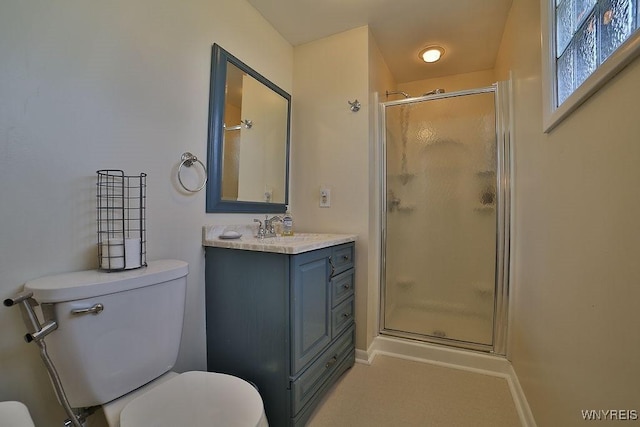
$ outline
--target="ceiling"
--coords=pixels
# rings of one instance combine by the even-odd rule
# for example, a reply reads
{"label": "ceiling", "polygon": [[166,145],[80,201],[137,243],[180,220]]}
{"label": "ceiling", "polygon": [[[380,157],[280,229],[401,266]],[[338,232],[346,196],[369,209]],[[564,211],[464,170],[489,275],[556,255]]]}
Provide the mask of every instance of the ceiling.
{"label": "ceiling", "polygon": [[[430,78],[489,69],[493,69],[506,19],[513,0],[248,0],[285,39],[295,46],[309,42],[364,25],[368,25],[389,68],[398,83],[402,83]],[[426,64],[417,57],[421,49],[433,43],[444,47],[446,53],[438,63]]]}

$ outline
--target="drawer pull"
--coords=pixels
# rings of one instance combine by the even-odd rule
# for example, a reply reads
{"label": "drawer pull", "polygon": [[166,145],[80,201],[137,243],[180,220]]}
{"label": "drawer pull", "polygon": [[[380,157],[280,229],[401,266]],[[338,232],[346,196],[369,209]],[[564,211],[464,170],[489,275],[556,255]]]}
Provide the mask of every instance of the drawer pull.
{"label": "drawer pull", "polygon": [[344,289],[346,290],[350,288],[351,284],[349,283],[345,283],[343,286]]}
{"label": "drawer pull", "polygon": [[348,255],[344,255],[343,258],[344,261],[349,261],[350,259]]}
{"label": "drawer pull", "polygon": [[337,355],[335,355],[325,364],[325,368],[328,369],[332,366],[337,362]]}
{"label": "drawer pull", "polygon": [[342,314],[343,318],[347,318],[351,317],[351,313],[344,313]]}

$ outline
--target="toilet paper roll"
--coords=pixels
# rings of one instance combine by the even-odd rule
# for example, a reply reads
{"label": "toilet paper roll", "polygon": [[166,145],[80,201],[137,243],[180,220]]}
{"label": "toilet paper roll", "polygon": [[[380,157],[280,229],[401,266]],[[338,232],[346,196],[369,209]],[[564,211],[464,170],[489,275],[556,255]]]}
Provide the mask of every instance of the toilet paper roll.
{"label": "toilet paper roll", "polygon": [[123,245],[123,239],[115,238],[109,239],[102,243],[101,262],[100,268],[108,270],[121,269],[131,269],[141,267],[141,238],[130,238],[124,239]]}

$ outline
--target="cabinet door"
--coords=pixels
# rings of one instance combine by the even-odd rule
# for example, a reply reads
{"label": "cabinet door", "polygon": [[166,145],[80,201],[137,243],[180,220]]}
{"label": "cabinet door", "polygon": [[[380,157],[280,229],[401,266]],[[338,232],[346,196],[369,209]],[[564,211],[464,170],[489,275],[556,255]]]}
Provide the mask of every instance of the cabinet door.
{"label": "cabinet door", "polygon": [[331,293],[329,285],[329,258],[332,249],[328,248],[293,256],[292,266],[292,284],[291,288],[292,320],[292,343],[293,347],[292,370],[292,376],[297,375],[301,369],[315,358],[329,343],[331,339],[331,324],[330,307]]}

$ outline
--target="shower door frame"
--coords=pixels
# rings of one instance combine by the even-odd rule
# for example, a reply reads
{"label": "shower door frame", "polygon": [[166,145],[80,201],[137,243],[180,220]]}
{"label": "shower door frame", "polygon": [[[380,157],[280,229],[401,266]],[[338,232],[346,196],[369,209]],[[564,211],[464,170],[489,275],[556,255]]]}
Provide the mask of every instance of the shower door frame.
{"label": "shower door frame", "polygon": [[[508,330],[511,221],[511,102],[510,98],[511,80],[503,82],[498,82],[488,87],[404,99],[379,103],[379,128],[380,142],[379,146],[380,172],[380,245],[380,285],[379,334],[460,348],[485,352],[503,356],[507,356],[507,334]],[[426,102],[435,100],[481,94],[483,93],[494,93],[496,141],[497,156],[496,165],[496,251],[494,309],[492,340],[491,345],[463,341],[389,329],[385,329],[386,303],[385,299],[386,281],[387,207],[386,107]]]}

